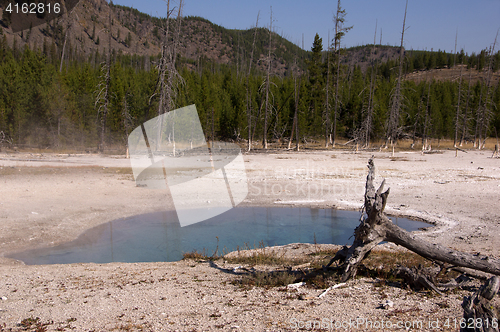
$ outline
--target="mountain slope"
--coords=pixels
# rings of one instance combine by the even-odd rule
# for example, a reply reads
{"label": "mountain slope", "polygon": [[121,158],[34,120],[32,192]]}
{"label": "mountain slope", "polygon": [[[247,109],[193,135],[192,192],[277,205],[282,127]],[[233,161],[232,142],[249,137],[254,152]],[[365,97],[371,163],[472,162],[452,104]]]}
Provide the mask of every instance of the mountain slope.
{"label": "mountain slope", "polygon": [[[166,25],[166,20],[150,16],[132,8],[107,3],[103,0],[81,0],[69,15],[65,15],[48,23],[19,32],[14,34],[5,19],[0,21],[1,31],[11,46],[16,38],[17,47],[22,47],[26,44],[36,48],[49,47],[53,44],[61,55],[66,33],[68,37],[66,49],[70,56],[89,57],[97,51],[101,54],[108,49],[108,34],[109,16],[111,10],[111,49],[126,54],[157,56],[160,52],[160,47],[163,37],[163,29]],[[241,68],[248,64],[255,30],[228,30],[199,17],[183,17],[179,51],[180,55],[193,63],[197,63],[200,59],[211,60],[218,64],[232,64]],[[295,62],[300,69],[305,70],[305,61],[309,53],[273,32],[273,72],[282,75],[290,75]],[[269,29],[258,28],[254,56],[255,67],[264,70],[264,60],[268,51]],[[174,21],[170,19],[171,29],[173,30]],[[2,17],[4,8],[0,8],[0,17]]]}
{"label": "mountain slope", "polygon": [[[142,13],[135,9],[110,3],[104,0],[80,0],[70,13],[42,25],[14,33],[5,18],[4,11],[7,0],[0,0],[0,39],[3,34],[9,45],[13,45],[15,40],[17,49],[27,44],[31,47],[43,49],[46,54],[51,53],[60,59],[66,35],[67,41],[64,58],[87,60],[95,57],[95,53],[104,54],[109,47],[108,27],[109,17],[111,12],[111,48],[116,52],[140,56],[158,56],[163,38],[163,29],[166,25],[166,20]],[[226,29],[200,17],[184,17],[182,23],[182,28],[179,49],[179,54],[191,68],[201,68],[205,62],[233,65],[238,71],[247,71],[255,29],[241,30]],[[291,75],[295,68],[304,73],[307,69],[307,61],[311,52],[303,50],[296,45],[274,33],[273,38],[273,73],[283,76]],[[342,63],[351,68],[358,65],[364,73],[373,63],[394,65],[399,57],[399,47],[376,45],[375,50],[371,44],[349,48],[343,52]],[[262,71],[267,70],[266,59],[268,52],[269,30],[258,27],[252,68]],[[433,72],[428,75],[420,68],[404,68],[414,74],[407,74],[410,80],[421,81],[425,75],[427,79],[448,80],[457,80],[458,74],[438,65],[439,73],[431,66],[426,66]],[[407,57],[416,63],[415,57],[423,57],[432,53],[438,57],[443,56],[451,60],[451,55],[443,52],[405,51]],[[171,30],[174,30],[175,21],[170,19]],[[151,61],[144,61],[147,66],[151,65]],[[500,52],[497,60],[500,61]]]}

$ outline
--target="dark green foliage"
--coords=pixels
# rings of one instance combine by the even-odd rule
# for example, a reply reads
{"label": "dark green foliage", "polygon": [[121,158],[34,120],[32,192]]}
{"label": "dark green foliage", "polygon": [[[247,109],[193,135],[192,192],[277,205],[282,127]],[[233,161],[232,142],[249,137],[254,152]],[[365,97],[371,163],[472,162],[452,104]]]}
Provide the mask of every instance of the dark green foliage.
{"label": "dark green foliage", "polygon": [[323,49],[322,40],[316,33],[311,51],[311,59],[307,61],[309,77],[308,88],[309,93],[308,104],[309,121],[307,125],[314,130],[310,134],[319,135],[322,131],[322,114],[325,102],[325,67],[322,61],[322,53]]}
{"label": "dark green foliage", "polygon": [[129,31],[127,36],[125,40],[125,43],[127,47],[131,47],[132,45],[132,36],[130,32],[131,31]]}
{"label": "dark green foliage", "polygon": [[[15,145],[45,148],[59,148],[70,147],[81,149],[98,146],[99,123],[95,102],[100,73],[100,67],[105,57],[96,50],[84,59],[82,55],[70,55],[59,73],[60,46],[50,41],[43,42],[42,50],[19,49],[17,42],[9,46],[5,37],[0,35],[0,129]],[[216,139],[235,140],[248,138],[246,115],[246,85],[248,72],[241,69],[237,72],[235,64],[221,65],[203,56],[198,60],[179,58],[176,64],[184,82],[179,88],[176,106],[196,104],[201,122],[207,138],[211,138],[212,121],[214,126]],[[112,53],[111,78],[111,105],[107,119],[107,141],[110,146],[125,146],[127,134],[136,127],[157,115],[158,99],[153,97],[158,76],[155,68],[158,58],[123,54],[118,51]],[[407,81],[402,86],[404,106],[402,113],[403,134],[419,138],[423,134],[425,106],[429,104],[429,135],[436,138],[452,138],[454,134],[454,119],[458,97],[458,80],[441,82],[433,81],[430,88],[430,98],[427,102],[428,83]],[[324,135],[325,69],[326,58],[322,48],[322,41],[318,35],[310,53],[304,52],[303,60],[308,59],[305,73],[299,83],[298,119],[300,139],[319,139]],[[337,136],[349,139],[354,138],[363,120],[372,70],[346,62],[341,64],[342,75],[339,84],[339,106]],[[271,86],[273,111],[268,124],[269,141],[273,142],[290,136],[295,109],[293,76],[287,74],[273,77]],[[372,139],[383,138],[391,93],[394,87],[396,60],[380,60],[375,69],[376,73]],[[405,67],[408,72],[451,66],[454,55],[443,52],[412,51],[405,54]],[[258,113],[264,99],[261,87],[265,76],[255,69],[248,79],[251,93],[250,98],[256,138],[263,132],[263,112]],[[480,99],[484,104],[486,89],[483,81],[473,82],[469,104],[469,137],[473,135]],[[249,54],[254,30],[241,31],[216,29],[225,43],[235,45],[240,35],[240,52]],[[487,135],[493,137],[500,132],[500,87],[495,82],[490,95],[492,117]],[[488,67],[489,57],[487,52],[470,56],[461,51],[455,61],[475,67]],[[255,53],[264,52],[267,45],[265,29],[258,29]],[[461,105],[465,106],[468,74],[464,73]],[[126,104],[132,122],[125,125],[123,117]],[[499,69],[500,53],[495,53],[493,64],[495,70]],[[376,47],[377,55],[390,50],[386,47]],[[276,43],[275,54],[287,44]],[[228,46],[226,55],[235,56]],[[192,20],[205,21],[199,18],[186,18]],[[284,59],[285,65],[294,62]],[[128,34],[125,42],[131,42]],[[346,57],[353,50],[347,50]]]}

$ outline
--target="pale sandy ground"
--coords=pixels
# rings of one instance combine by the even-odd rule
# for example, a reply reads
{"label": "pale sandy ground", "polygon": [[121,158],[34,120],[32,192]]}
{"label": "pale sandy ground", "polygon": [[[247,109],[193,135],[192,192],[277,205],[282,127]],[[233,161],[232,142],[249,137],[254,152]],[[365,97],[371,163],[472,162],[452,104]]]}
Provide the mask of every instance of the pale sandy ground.
{"label": "pale sandy ground", "polygon": [[[157,331],[200,331],[223,330],[248,331],[276,331],[308,329],[307,321],[319,323],[327,330],[344,322],[344,331],[378,330],[361,323],[368,319],[376,326],[384,321],[386,325],[379,330],[399,330],[387,327],[387,322],[424,324],[408,330],[455,331],[462,312],[460,305],[467,291],[453,292],[443,297],[428,296],[395,287],[374,287],[374,280],[365,278],[349,281],[345,288],[336,289],[324,297],[310,300],[300,300],[299,295],[318,296],[321,290],[302,287],[297,292],[280,288],[243,290],[230,282],[238,278],[230,269],[235,266],[220,260],[215,263],[188,261],[170,263],[112,264],[84,264],[28,266],[4,257],[6,253],[34,247],[52,246],[75,238],[86,229],[119,218],[172,208],[167,192],[137,187],[128,171],[130,161],[120,156],[33,154],[0,152],[0,331],[20,331],[22,319],[39,317],[49,331],[61,330],[92,331],[132,330]],[[362,203],[368,158],[374,153],[377,170],[377,184],[384,178],[391,189],[387,212],[426,220],[435,223],[438,227],[418,234],[424,239],[464,251],[500,257],[499,233],[500,159],[492,159],[489,151],[470,151],[456,156],[454,151],[430,154],[397,152],[393,158],[388,152],[307,151],[290,153],[248,154],[244,156],[250,193],[242,204],[275,206],[290,205],[359,210]],[[377,308],[387,297],[394,302],[394,307],[388,310]],[[296,253],[312,249],[299,246]],[[347,322],[357,320],[359,324],[347,326]],[[293,255],[293,245],[285,249]]]}

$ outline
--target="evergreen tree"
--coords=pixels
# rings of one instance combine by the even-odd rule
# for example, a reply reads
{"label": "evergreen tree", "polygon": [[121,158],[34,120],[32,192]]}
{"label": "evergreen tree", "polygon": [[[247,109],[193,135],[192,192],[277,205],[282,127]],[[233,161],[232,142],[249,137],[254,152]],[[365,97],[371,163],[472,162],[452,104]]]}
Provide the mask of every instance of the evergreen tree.
{"label": "evergreen tree", "polygon": [[[201,122],[208,139],[239,140],[259,136],[267,129],[266,138],[281,142],[284,136],[304,142],[321,139],[335,132],[337,136],[367,142],[367,138],[385,139],[398,71],[393,69],[402,61],[384,59],[367,70],[362,67],[342,64],[338,37],[329,55],[324,53],[322,39],[316,35],[307,60],[307,72],[302,79],[288,75],[272,77],[267,81],[267,73],[259,71],[257,65],[252,71],[238,63],[220,64],[203,57],[194,62],[175,55],[174,67],[186,83],[175,87],[176,95],[171,108],[196,103]],[[152,97],[158,80],[158,69],[149,63],[158,63],[158,56],[153,57],[123,54],[107,47],[104,54],[96,49],[87,57],[76,55],[71,43],[65,61],[65,70],[59,73],[60,55],[55,43],[45,39],[40,50],[24,47],[20,50],[18,37],[9,45],[4,34],[0,39],[0,130],[11,143],[42,147],[62,147],[69,145],[82,148],[99,145],[103,136],[102,129],[106,125],[105,142],[122,142],[131,129],[158,115],[159,99]],[[476,136],[476,144],[483,143],[485,138],[500,132],[500,89],[493,73],[498,70],[500,53],[485,53],[483,61],[480,53],[469,56],[463,50],[456,54],[456,60],[480,69],[482,61],[485,81],[477,80],[475,69],[465,73],[459,94],[458,82],[433,81],[430,74],[425,81],[415,83],[408,79],[401,83],[400,92],[403,101],[397,127],[399,136],[423,137],[423,141],[433,138],[460,138],[460,143]],[[411,51],[403,54],[409,60],[401,71],[421,70],[435,62],[435,67],[449,66],[451,55],[444,52]],[[269,39],[269,30],[256,29],[250,33],[256,37],[255,53],[259,51],[277,56],[279,47],[265,48]],[[337,102],[335,131],[327,123],[333,116],[325,105],[328,75],[331,79],[332,102]],[[104,108],[93,107],[99,83],[101,88],[108,84],[108,111],[104,121]],[[272,92],[267,97],[268,117],[265,125],[266,86],[268,81]],[[109,73],[100,71],[103,60],[111,64]],[[371,125],[367,126],[367,109],[371,109]],[[345,32],[340,19],[337,32]],[[373,55],[380,51],[378,46],[368,53]],[[251,51],[251,43],[240,48]],[[247,108],[253,110],[248,120]],[[291,69],[297,67],[283,63]],[[362,131],[367,137],[360,137]]]}
{"label": "evergreen tree", "polygon": [[312,127],[313,131],[309,134],[318,135],[321,131],[322,123],[321,119],[323,116],[323,123],[327,123],[325,117],[328,115],[323,112],[324,100],[324,92],[325,84],[324,75],[325,73],[322,61],[322,49],[323,51],[322,39],[316,33],[311,51],[312,51],[311,58],[307,63],[308,64],[309,82],[308,91],[309,89],[309,108],[310,122],[308,123],[308,127]]}

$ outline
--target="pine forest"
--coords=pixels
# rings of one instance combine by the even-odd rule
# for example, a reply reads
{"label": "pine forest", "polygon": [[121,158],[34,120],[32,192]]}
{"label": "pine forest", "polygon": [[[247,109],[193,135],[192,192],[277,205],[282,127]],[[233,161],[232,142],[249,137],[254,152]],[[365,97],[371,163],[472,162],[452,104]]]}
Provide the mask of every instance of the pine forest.
{"label": "pine forest", "polygon": [[[157,19],[128,8],[103,2],[97,10],[93,27],[89,24],[84,37],[93,41],[93,48],[78,47],[79,33],[66,22],[57,20],[39,29],[44,37],[29,41],[31,30],[18,33],[9,32],[8,19],[3,17],[0,34],[0,148],[72,149],[82,151],[125,152],[128,134],[143,122],[176,108],[195,104],[207,139],[238,142],[244,149],[279,148],[287,149],[305,146],[329,147],[355,145],[361,148],[376,148],[405,140],[414,148],[422,148],[432,140],[451,140],[457,146],[484,148],[487,138],[497,138],[500,131],[500,53],[495,50],[496,41],[478,53],[408,50],[401,47],[376,44],[347,48],[341,47],[342,40],[349,30],[343,23],[344,12],[338,7],[334,22],[332,38],[316,35],[313,44],[305,52],[272,31],[272,18],[269,27],[244,30],[227,30],[198,17],[182,17],[181,11],[171,10],[172,17]],[[140,39],[138,23],[149,22],[149,38]],[[81,6],[91,7],[100,2],[82,1]],[[202,31],[208,31],[218,38],[214,41]]]}

